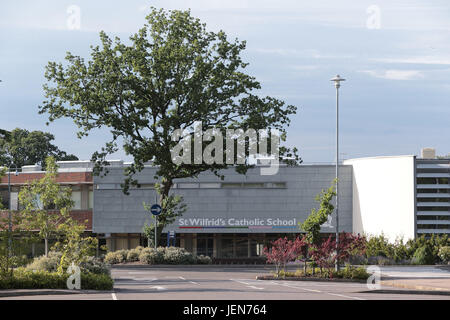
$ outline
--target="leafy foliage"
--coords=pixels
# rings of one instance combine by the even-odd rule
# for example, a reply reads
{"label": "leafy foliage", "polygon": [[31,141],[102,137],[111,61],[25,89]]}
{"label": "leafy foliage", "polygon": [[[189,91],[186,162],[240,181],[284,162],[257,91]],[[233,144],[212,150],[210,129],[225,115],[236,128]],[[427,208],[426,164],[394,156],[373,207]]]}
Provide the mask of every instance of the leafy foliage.
{"label": "leafy foliage", "polygon": [[68,154],[64,151],[60,150],[56,145],[52,144],[54,137],[52,134],[40,131],[29,131],[25,129],[16,128],[4,136],[0,136],[0,164],[8,166],[14,166],[19,168],[25,165],[31,165],[38,164],[42,165],[45,171],[45,159],[50,156],[54,157],[56,161],[71,160],[79,160],[74,154]]}
{"label": "leafy foliage", "polygon": [[[23,268],[19,268],[14,271],[13,277],[0,277],[0,289],[67,289],[67,284],[66,284],[69,274],[63,274],[55,272],[43,271],[31,271]],[[113,290],[113,280],[108,274],[97,274],[82,272],[81,275],[81,289],[102,290]]]}
{"label": "leafy foliage", "polygon": [[366,244],[365,238],[359,235],[355,236],[350,233],[339,233],[338,251],[336,253],[336,239],[330,235],[328,239],[324,240],[319,244],[314,244],[310,249],[311,257],[320,268],[322,273],[322,269],[331,269],[335,264],[337,260],[340,263],[347,261],[353,255],[363,254],[365,250]]}
{"label": "leafy foliage", "polygon": [[[171,194],[163,198],[161,206],[162,212],[157,219],[157,227],[158,235],[160,235],[165,226],[172,224],[176,218],[180,216],[186,211],[187,207],[183,202],[183,197],[180,195],[175,195]],[[152,224],[148,225],[144,225],[143,229],[143,233],[149,241],[149,245],[154,244],[155,235],[154,232],[155,226],[153,222]],[[150,212],[151,205],[144,202],[143,205],[146,211]],[[160,185],[156,183],[156,188],[159,193]],[[156,237],[159,245],[161,236]]]}
{"label": "leafy foliage", "polygon": [[37,231],[38,236],[45,241],[45,254],[47,255],[49,250],[48,245],[48,240],[57,236],[60,230],[65,223],[72,225],[72,220],[69,213],[73,203],[71,196],[71,189],[60,185],[56,182],[57,172],[57,166],[54,157],[48,157],[46,160],[47,170],[45,176],[38,180],[34,180],[23,187],[19,194],[20,203],[23,208],[20,213],[21,222],[19,228],[23,230],[33,231]]}
{"label": "leafy foliage", "polygon": [[[443,235],[439,236],[434,234],[428,237],[423,235],[415,239],[411,239],[405,242],[399,238],[392,243],[382,234],[381,235],[368,237],[367,243],[366,256],[372,260],[376,259],[373,263],[383,264],[396,263],[407,263],[411,262],[418,263],[425,263],[426,260],[428,264],[436,263],[440,261],[439,254],[439,250],[441,247],[450,245],[450,240],[447,235]],[[419,256],[414,257],[417,251]],[[423,258],[425,254],[428,258]]]}
{"label": "leafy foliage", "polygon": [[412,263],[417,264],[425,265],[430,264],[434,264],[435,258],[432,251],[431,247],[427,245],[423,245],[416,250],[413,256],[413,258]]}
{"label": "leafy foliage", "polygon": [[307,239],[309,243],[314,244],[318,242],[320,238],[320,231],[321,225],[327,221],[329,216],[333,213],[334,207],[331,202],[333,198],[336,194],[335,187],[337,180],[335,179],[332,184],[328,190],[323,190],[317,195],[315,199],[320,205],[318,210],[314,208],[312,209],[310,214],[304,222],[298,224],[301,230],[307,233]]}
{"label": "leafy foliage", "polygon": [[263,253],[267,258],[267,263],[271,263],[275,264],[277,277],[280,275],[281,270],[285,271],[286,265],[288,262],[296,260],[303,252],[303,250],[306,245],[305,239],[303,238],[301,239],[297,237],[294,241],[286,239],[288,237],[284,237],[272,242],[272,246],[269,250],[268,246],[264,248]]}
{"label": "leafy foliage", "polygon": [[446,263],[450,261],[450,246],[444,246],[439,249],[438,255],[441,260],[441,261]]}
{"label": "leafy foliage", "polygon": [[[106,156],[118,151],[118,139],[122,140],[125,153],[133,157],[133,163],[125,169],[126,177],[122,186],[124,192],[128,194],[129,186],[139,184],[134,176],[149,161],[158,168],[155,178],[160,178],[160,203],[163,209],[157,231],[170,219],[170,205],[174,201],[168,199],[174,179],[196,177],[202,172],[209,170],[220,176],[219,170],[227,168],[229,164],[211,163],[191,164],[187,163],[177,164],[173,162],[171,152],[178,142],[172,140],[172,134],[176,129],[191,130],[195,121],[202,121],[202,131],[209,128],[230,129],[276,129],[281,132],[281,140],[286,141],[286,129],[290,122],[289,116],[296,113],[296,107],[272,97],[260,97],[255,93],[262,87],[257,80],[243,71],[248,65],[240,56],[246,45],[245,41],[229,41],[223,31],[209,32],[199,19],[192,17],[189,11],[168,11],[152,9],[143,28],[130,37],[129,44],[124,44],[117,36],[114,41],[103,32],[100,33],[101,46],[92,47],[91,60],[86,62],[82,57],[67,53],[66,58],[67,64],[48,62],[45,74],[47,82],[44,86],[46,100],[40,106],[40,113],[48,113],[49,121],[67,117],[72,119],[79,128],[78,137],[87,136],[91,130],[103,127],[109,128],[113,138],[103,148],[92,155],[92,160],[96,162],[95,173],[99,174],[107,164]],[[290,164],[301,162],[296,150],[282,146],[280,150],[281,155],[291,156]],[[249,166],[239,164],[235,169],[244,174]]]}

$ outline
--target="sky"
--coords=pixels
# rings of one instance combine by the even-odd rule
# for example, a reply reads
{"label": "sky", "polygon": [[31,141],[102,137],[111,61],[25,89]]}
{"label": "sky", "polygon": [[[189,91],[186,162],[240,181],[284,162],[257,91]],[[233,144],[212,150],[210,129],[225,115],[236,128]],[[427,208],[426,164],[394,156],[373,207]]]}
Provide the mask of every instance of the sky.
{"label": "sky", "polygon": [[[110,137],[108,129],[98,130],[81,140],[76,137],[77,127],[68,119],[58,120],[46,126],[47,116],[38,114],[38,107],[44,99],[44,69],[48,61],[62,62],[67,51],[88,58],[91,46],[99,43],[98,34],[101,30],[125,40],[143,26],[151,7],[170,9],[191,9],[191,14],[201,19],[211,31],[224,30],[230,39],[247,40],[247,48],[242,56],[249,64],[246,70],[261,82],[260,95],[274,96],[298,107],[297,114],[291,117],[287,145],[297,147],[304,163],[335,162],[335,89],[330,79],[338,73],[346,79],[340,90],[340,158],[419,154],[422,147],[434,147],[439,155],[450,154],[450,4],[447,0],[435,1],[365,1],[233,0],[221,1],[215,0],[99,1],[25,1],[17,0],[0,3],[0,105],[1,111],[0,128],[10,130],[17,127],[50,132],[56,136],[55,144],[67,152],[76,154],[80,159],[89,159],[93,152],[100,149]],[[131,160],[122,150],[109,158]]]}

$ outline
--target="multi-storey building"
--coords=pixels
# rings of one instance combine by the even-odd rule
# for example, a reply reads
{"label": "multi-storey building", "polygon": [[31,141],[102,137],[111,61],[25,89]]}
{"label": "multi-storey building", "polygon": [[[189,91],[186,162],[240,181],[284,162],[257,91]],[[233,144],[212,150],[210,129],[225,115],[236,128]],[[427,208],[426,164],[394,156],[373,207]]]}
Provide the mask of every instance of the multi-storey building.
{"label": "multi-storey building", "polygon": [[417,187],[416,198],[416,212],[417,234],[450,234],[450,159],[416,159],[416,166]]}
{"label": "multi-storey building", "polygon": [[[167,231],[175,233],[176,245],[198,254],[204,254],[219,258],[251,258],[261,255],[263,247],[271,241],[281,236],[294,236],[300,233],[299,224],[304,221],[313,208],[319,207],[314,198],[320,191],[329,187],[335,176],[335,165],[302,165],[295,167],[280,166],[277,175],[260,175],[261,165],[251,169],[245,175],[237,174],[233,167],[223,171],[225,179],[221,180],[211,172],[204,172],[197,178],[177,179],[171,192],[183,196],[188,210],[172,224],[165,228],[160,244],[165,244]],[[450,159],[435,159],[431,156],[419,158],[413,155],[401,156],[388,156],[345,160],[340,166],[339,187],[339,230],[369,235],[385,235],[392,241],[400,237],[406,240],[425,234],[450,234]],[[59,168],[57,182],[72,187],[72,195],[75,205],[71,214],[80,221],[88,220],[87,232],[96,236],[112,250],[131,248],[148,243],[142,233],[144,225],[153,223],[153,216],[144,209],[143,203],[152,204],[158,203],[154,176],[158,168],[147,166],[135,176],[140,184],[140,188],[131,187],[129,196],[124,194],[120,186],[124,178],[124,169],[130,164],[118,160],[110,162],[107,176],[92,176],[93,164],[88,161],[70,161],[58,162]],[[10,172],[11,198],[11,210],[21,209],[17,196],[21,186],[31,180],[41,178],[45,173],[37,166],[25,166],[18,173]],[[0,190],[4,208],[8,208],[8,174],[1,179]],[[335,214],[320,229],[324,235],[335,233]],[[39,254],[42,250],[38,248],[33,251]]]}
{"label": "multi-storey building", "polygon": [[[62,161],[57,163],[59,167],[56,181],[62,185],[71,187],[72,191],[72,199],[74,202],[74,206],[70,214],[76,220],[86,225],[86,233],[92,233],[93,197],[93,188],[92,165],[89,161]],[[21,187],[34,180],[42,178],[45,174],[41,167],[37,165],[25,166],[17,170],[12,170],[8,172],[0,179],[0,195],[3,209],[0,213],[1,216],[6,217],[8,213],[7,209],[16,210],[20,210],[20,205],[18,197]],[[32,251],[33,255],[38,255],[43,253],[43,245],[39,244],[33,244]]]}

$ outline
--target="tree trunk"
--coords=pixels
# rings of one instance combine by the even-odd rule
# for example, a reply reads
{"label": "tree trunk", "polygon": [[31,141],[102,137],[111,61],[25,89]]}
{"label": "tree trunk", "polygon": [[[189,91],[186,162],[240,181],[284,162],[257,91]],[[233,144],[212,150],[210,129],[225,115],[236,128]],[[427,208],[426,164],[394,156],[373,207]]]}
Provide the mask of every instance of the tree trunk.
{"label": "tree trunk", "polygon": [[169,178],[163,177],[161,182],[160,195],[160,204],[162,209],[162,213],[158,216],[158,224],[156,225],[155,232],[157,232],[157,247],[160,242],[162,231],[164,228],[166,224],[164,215],[165,213],[165,200],[169,195],[170,190],[173,185],[173,183],[172,178]]}
{"label": "tree trunk", "polygon": [[44,240],[45,246],[45,256],[48,257],[48,240],[47,236]]}

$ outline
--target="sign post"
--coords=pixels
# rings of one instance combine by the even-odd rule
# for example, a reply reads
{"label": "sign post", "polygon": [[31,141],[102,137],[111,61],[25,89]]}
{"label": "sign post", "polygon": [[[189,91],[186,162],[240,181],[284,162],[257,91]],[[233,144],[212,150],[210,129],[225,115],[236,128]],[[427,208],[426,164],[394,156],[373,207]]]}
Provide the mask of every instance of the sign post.
{"label": "sign post", "polygon": [[176,242],[175,237],[175,231],[168,231],[167,236],[167,247],[170,247],[172,243],[172,246],[175,246]]}
{"label": "sign post", "polygon": [[155,225],[154,229],[155,237],[155,250],[157,247],[157,217],[162,211],[161,205],[155,204],[153,206],[152,204],[150,211],[153,215],[155,219]]}

